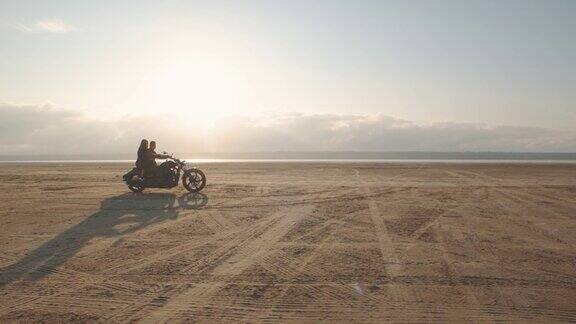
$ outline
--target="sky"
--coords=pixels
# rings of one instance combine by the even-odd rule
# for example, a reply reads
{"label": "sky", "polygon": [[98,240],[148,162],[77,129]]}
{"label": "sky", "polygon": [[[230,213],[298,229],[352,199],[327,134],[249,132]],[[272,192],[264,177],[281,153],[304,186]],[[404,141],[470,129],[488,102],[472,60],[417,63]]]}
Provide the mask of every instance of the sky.
{"label": "sky", "polygon": [[333,150],[390,150],[576,152],[576,2],[571,0],[445,1],[321,1],[61,1],[0,1],[0,154],[67,153],[116,153],[135,148],[141,138],[160,139],[165,148],[183,152],[220,151]]}

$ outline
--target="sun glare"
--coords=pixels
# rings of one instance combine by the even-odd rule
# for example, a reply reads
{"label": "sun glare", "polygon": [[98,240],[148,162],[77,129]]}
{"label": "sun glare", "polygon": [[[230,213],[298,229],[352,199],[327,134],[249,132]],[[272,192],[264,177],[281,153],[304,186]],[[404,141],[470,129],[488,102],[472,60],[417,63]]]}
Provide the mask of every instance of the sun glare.
{"label": "sun glare", "polygon": [[[142,63],[144,72],[140,84],[130,96],[130,100],[125,105],[129,110],[151,114],[179,114],[186,120],[200,119],[209,122],[221,117],[237,114],[253,114],[259,108],[255,99],[255,82],[263,78],[264,68],[251,52],[250,46],[244,42],[234,39],[234,35],[211,33],[209,38],[201,33],[172,33],[168,39],[165,33],[159,36],[163,41],[153,45],[148,49]],[[259,100],[267,94],[259,93]]]}

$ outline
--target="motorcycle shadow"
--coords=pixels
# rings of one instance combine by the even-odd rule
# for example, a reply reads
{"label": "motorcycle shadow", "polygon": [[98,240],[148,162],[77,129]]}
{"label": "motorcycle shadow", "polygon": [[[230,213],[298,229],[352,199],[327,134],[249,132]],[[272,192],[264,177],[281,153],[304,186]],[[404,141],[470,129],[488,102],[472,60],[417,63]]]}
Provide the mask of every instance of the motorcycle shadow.
{"label": "motorcycle shadow", "polygon": [[[116,242],[121,241],[124,236],[154,224],[178,218],[180,210],[199,209],[205,206],[208,202],[208,196],[198,193],[187,193],[178,197],[172,193],[146,193],[138,194],[127,193],[105,199],[101,203],[100,209],[76,225],[64,231],[35,249],[17,262],[0,269],[0,289],[10,283],[21,280],[36,281],[52,273],[57,273],[59,268],[81,250],[90,241],[99,238],[115,238]],[[108,248],[115,246],[113,242]]]}
{"label": "motorcycle shadow", "polygon": [[185,193],[178,198],[178,204],[180,208],[185,209],[200,209],[208,204],[208,197],[205,195],[201,193]]}

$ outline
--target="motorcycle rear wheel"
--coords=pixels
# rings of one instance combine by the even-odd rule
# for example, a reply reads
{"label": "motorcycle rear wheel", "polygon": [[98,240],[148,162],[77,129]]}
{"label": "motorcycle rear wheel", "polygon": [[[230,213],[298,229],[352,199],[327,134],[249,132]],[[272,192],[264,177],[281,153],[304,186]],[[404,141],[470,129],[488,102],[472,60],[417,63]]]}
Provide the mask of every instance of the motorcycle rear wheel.
{"label": "motorcycle rear wheel", "polygon": [[144,186],[137,185],[133,185],[129,184],[127,185],[130,190],[135,193],[139,193],[143,191],[144,190]]}
{"label": "motorcycle rear wheel", "polygon": [[197,169],[192,169],[186,171],[182,176],[182,182],[184,187],[190,192],[195,192],[193,193],[199,192],[205,187],[206,183],[206,176],[201,170]]}
{"label": "motorcycle rear wheel", "polygon": [[131,179],[126,182],[126,183],[128,187],[132,192],[137,193],[138,193],[142,192],[145,188],[142,180],[139,181],[135,179]]}

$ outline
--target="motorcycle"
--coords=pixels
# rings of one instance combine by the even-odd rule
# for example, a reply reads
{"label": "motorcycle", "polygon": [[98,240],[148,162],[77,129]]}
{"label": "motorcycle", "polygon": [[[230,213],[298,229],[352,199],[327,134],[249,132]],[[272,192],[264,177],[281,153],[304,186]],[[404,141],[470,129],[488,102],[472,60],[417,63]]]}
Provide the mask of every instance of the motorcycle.
{"label": "motorcycle", "polygon": [[[141,192],[146,188],[172,188],[177,186],[181,177],[183,186],[190,192],[196,193],[201,191],[206,186],[206,176],[201,170],[195,167],[189,167],[184,160],[181,160],[170,155],[167,159],[156,168],[153,176],[142,176],[139,169],[135,168],[123,175],[123,180],[131,191],[137,193]],[[180,177],[181,172],[182,176]]]}

